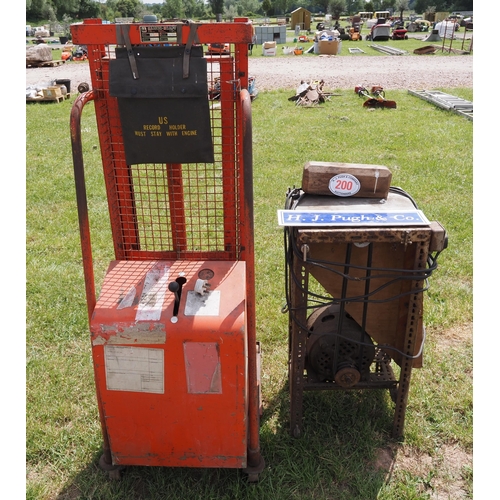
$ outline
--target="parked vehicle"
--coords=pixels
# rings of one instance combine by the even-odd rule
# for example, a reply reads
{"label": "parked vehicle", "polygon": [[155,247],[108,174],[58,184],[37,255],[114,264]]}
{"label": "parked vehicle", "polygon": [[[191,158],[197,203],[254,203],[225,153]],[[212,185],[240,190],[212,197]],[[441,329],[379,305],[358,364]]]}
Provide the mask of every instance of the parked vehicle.
{"label": "parked vehicle", "polygon": [[391,37],[391,24],[387,22],[382,18],[378,18],[377,23],[371,29],[370,33],[366,37],[366,41],[388,41]]}
{"label": "parked vehicle", "polygon": [[39,26],[41,27],[35,27],[34,29],[33,36],[40,37],[48,37],[50,36],[50,32],[43,26]]}
{"label": "parked vehicle", "polygon": [[208,44],[207,53],[207,54],[214,55],[229,55],[230,53],[230,44],[226,43],[211,43],[213,44]]}
{"label": "parked vehicle", "polygon": [[463,26],[468,30],[473,30],[473,18],[471,17],[470,17],[463,19],[463,21],[461,22],[461,26]]}
{"label": "parked vehicle", "polygon": [[392,30],[392,40],[404,40],[408,39],[407,30],[403,28],[398,27]]}
{"label": "parked vehicle", "polygon": [[361,20],[361,23],[365,23],[367,20],[372,18],[373,16],[373,12],[358,12],[357,17],[358,15]]}
{"label": "parked vehicle", "polygon": [[426,32],[430,30],[432,24],[429,21],[425,20],[419,19],[414,21],[407,23],[406,28],[409,32]]}

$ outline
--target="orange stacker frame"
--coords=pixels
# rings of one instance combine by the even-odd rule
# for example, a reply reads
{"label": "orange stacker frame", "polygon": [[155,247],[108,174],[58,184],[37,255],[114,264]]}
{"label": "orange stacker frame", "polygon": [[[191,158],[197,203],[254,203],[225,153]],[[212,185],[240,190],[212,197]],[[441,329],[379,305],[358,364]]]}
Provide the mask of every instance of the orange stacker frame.
{"label": "orange stacker frame", "polygon": [[[256,339],[253,212],[251,99],[248,90],[248,45],[252,39],[252,24],[241,17],[230,23],[197,23],[179,20],[153,23],[105,24],[95,18],[71,26],[73,43],[87,46],[91,80],[89,90],[79,95],[73,105],[70,124],[86,296],[97,397],[103,440],[102,468],[114,477],[127,465],[179,467],[222,467],[242,469],[253,482],[265,468],[259,445],[260,396],[260,346]],[[97,293],[91,242],[90,207],[87,200],[81,122],[83,108],[93,102],[100,145],[114,256]],[[204,46],[214,43],[228,43],[231,51],[225,55],[206,55]],[[217,101],[210,98],[210,85],[218,81]]]}

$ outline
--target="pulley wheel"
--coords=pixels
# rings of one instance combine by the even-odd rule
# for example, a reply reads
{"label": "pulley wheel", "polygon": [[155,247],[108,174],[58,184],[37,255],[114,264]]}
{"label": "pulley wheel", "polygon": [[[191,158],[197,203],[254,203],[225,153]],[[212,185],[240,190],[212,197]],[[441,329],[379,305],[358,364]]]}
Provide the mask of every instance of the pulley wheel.
{"label": "pulley wheel", "polygon": [[341,387],[347,388],[355,386],[360,380],[361,376],[360,372],[356,367],[352,366],[348,366],[339,369],[335,375],[334,379],[337,384]]}

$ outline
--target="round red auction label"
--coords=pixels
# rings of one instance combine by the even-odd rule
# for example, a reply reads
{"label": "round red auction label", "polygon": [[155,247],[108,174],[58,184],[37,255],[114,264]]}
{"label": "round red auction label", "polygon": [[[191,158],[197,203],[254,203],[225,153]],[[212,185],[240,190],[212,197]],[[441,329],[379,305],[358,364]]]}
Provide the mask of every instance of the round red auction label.
{"label": "round red auction label", "polygon": [[360,183],[358,179],[354,176],[350,174],[339,174],[331,178],[329,182],[329,190],[335,195],[344,197],[348,197],[353,195],[357,193],[360,189]]}

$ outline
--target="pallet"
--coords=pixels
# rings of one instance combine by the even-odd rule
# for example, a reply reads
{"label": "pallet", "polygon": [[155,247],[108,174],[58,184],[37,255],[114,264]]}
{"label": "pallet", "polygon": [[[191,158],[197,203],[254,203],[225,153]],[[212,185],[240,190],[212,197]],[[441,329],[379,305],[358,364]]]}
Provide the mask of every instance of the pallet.
{"label": "pallet", "polygon": [[33,62],[26,62],[26,68],[33,67],[53,67],[61,65],[65,63],[67,61],[61,60],[53,60],[53,61]]}
{"label": "pallet", "polygon": [[72,95],[68,93],[64,95],[51,98],[51,97],[39,97],[31,98],[27,97],[25,102],[55,102],[59,103],[64,101],[65,99],[69,99]]}

